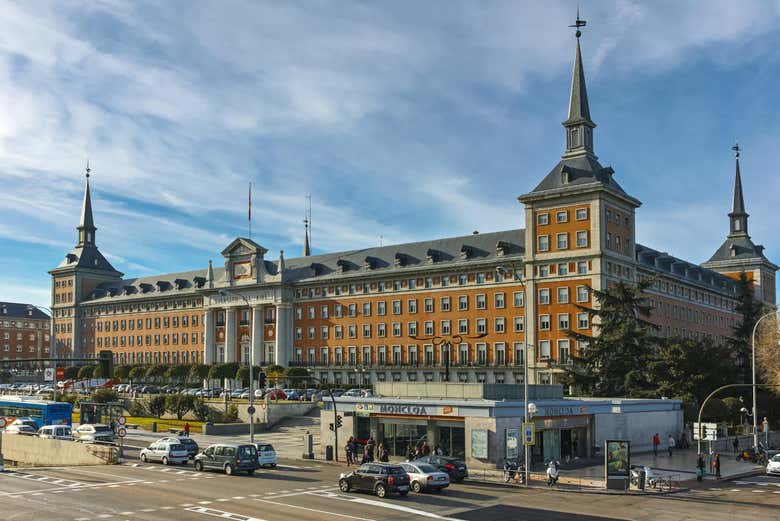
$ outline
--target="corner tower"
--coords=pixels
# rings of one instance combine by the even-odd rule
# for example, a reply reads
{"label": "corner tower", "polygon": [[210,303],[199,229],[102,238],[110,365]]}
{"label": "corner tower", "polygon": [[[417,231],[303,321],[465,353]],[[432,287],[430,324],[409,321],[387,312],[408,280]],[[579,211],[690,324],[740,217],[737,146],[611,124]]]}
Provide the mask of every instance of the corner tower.
{"label": "corner tower", "polygon": [[732,209],[728,215],[729,219],[729,232],[726,239],[709,260],[702,264],[703,267],[711,269],[733,278],[739,278],[743,271],[753,284],[756,298],[768,305],[776,305],[776,273],[778,266],[769,261],[764,255],[764,247],[753,243],[748,232],[748,221],[749,215],[745,209],[739,158],[741,150],[738,144],[731,148],[735,153],[735,174],[733,194]]}
{"label": "corner tower", "polygon": [[76,246],[68,253],[60,264],[48,272],[52,276],[51,299],[51,307],[53,315],[56,343],[56,356],[68,357],[94,354],[94,339],[86,334],[93,329],[89,327],[84,328],[84,320],[78,306],[100,283],[120,279],[124,275],[115,269],[97,248],[95,240],[96,228],[94,224],[91,201],[90,184],[90,170],[88,162],[86,169],[86,180],[80,220],[77,227],[78,237]]}

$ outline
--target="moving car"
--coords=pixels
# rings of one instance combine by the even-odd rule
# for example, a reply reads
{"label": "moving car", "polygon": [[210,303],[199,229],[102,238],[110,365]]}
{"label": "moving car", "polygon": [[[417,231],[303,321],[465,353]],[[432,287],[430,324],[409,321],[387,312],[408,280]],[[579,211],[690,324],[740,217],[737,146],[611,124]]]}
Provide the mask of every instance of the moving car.
{"label": "moving car", "polygon": [[464,461],[453,457],[434,455],[428,455],[413,461],[412,463],[429,463],[441,471],[445,472],[449,475],[451,482],[461,483],[468,475],[467,467]]}
{"label": "moving car", "polygon": [[13,425],[13,424],[4,429],[4,434],[10,434],[31,435],[29,436],[35,435],[37,431],[32,427],[28,425],[23,424],[19,424]]}
{"label": "moving car", "polygon": [[776,454],[771,457],[768,461],[766,469],[766,474],[780,474],[780,454]]}
{"label": "moving car", "polygon": [[189,458],[186,447],[182,444],[169,441],[160,440],[151,444],[140,451],[140,458],[143,462],[160,461],[165,465],[172,463],[178,463],[183,464],[187,462]]}
{"label": "moving car", "polygon": [[18,425],[26,425],[32,428],[37,432],[39,426],[37,422],[33,419],[29,417],[19,417],[14,420],[11,424],[11,426]]}
{"label": "moving car", "polygon": [[197,471],[201,471],[211,469],[222,470],[228,475],[232,475],[240,471],[245,471],[250,475],[254,474],[255,470],[259,468],[259,464],[256,446],[249,444],[216,444],[210,446],[199,454],[195,456],[194,466]]}
{"label": "moving car", "polygon": [[401,463],[400,465],[409,476],[411,483],[411,489],[418,494],[424,490],[440,491],[444,488],[448,487],[450,483],[449,475],[439,470],[431,464],[423,463],[413,462],[411,463]]}
{"label": "moving car", "polygon": [[261,467],[269,466],[273,468],[277,466],[277,456],[274,449],[272,445],[268,443],[255,443],[258,453],[259,463]]}
{"label": "moving car", "polygon": [[115,440],[115,436],[113,431],[110,426],[103,424],[85,424],[79,426],[73,431],[76,441],[88,443],[102,442],[103,443],[113,443]]}
{"label": "moving car", "polygon": [[193,458],[197,455],[199,451],[199,447],[197,443],[191,438],[187,436],[171,436],[163,438],[158,442],[164,442],[180,444],[184,445],[185,449],[187,450],[188,458]]}
{"label": "moving car", "polygon": [[406,496],[410,489],[410,480],[408,475],[400,465],[385,463],[367,463],[362,465],[355,470],[347,473],[341,473],[339,481],[339,487],[342,492],[347,492],[351,490],[372,492],[382,499],[387,495],[396,493],[402,496]]}
{"label": "moving car", "polygon": [[51,425],[42,427],[38,430],[37,435],[39,438],[73,441],[74,437],[73,436],[71,427],[67,425]]}

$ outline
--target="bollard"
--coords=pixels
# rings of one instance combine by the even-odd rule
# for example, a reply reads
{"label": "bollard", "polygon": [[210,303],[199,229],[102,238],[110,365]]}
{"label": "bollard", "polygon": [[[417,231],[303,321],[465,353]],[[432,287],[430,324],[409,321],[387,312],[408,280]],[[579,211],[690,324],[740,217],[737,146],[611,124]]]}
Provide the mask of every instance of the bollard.
{"label": "bollard", "polygon": [[151,432],[157,433],[157,422],[151,422]]}

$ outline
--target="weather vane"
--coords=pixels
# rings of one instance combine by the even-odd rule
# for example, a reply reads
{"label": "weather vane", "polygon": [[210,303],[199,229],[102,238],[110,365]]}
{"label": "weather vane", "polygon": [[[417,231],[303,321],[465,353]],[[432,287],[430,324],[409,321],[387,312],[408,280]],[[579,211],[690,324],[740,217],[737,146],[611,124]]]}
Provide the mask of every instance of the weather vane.
{"label": "weather vane", "polygon": [[740,157],[740,147],[738,143],[737,141],[734,146],[730,148],[735,152],[735,157],[738,158]]}
{"label": "weather vane", "polygon": [[87,160],[86,169],[86,178],[89,178],[91,170],[89,164],[89,159]]}
{"label": "weather vane", "polygon": [[579,6],[577,9],[577,18],[575,22],[575,24],[568,26],[571,27],[576,28],[576,32],[575,34],[576,38],[580,38],[581,34],[580,28],[586,26],[587,22],[584,20],[580,19]]}

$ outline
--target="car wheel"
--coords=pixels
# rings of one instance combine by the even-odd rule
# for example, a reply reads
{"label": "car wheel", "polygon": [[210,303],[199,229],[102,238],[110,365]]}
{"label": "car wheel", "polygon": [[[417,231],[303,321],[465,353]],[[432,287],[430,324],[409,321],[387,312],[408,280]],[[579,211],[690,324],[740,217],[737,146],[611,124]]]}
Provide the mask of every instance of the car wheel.
{"label": "car wheel", "polygon": [[200,460],[196,460],[194,464],[194,467],[196,471],[201,472],[203,471],[203,464]]}
{"label": "car wheel", "polygon": [[233,475],[234,470],[232,465],[230,464],[226,464],[224,468],[224,471],[226,475]]}
{"label": "car wheel", "polygon": [[147,457],[145,453],[142,453],[140,456],[141,461],[145,463],[149,461],[148,460]]}
{"label": "car wheel", "polygon": [[381,483],[376,486],[375,491],[376,495],[380,498],[384,498],[387,494],[386,487],[382,484]]}
{"label": "car wheel", "polygon": [[350,489],[350,485],[347,479],[341,479],[339,482],[339,489],[343,492],[348,492]]}
{"label": "car wheel", "polygon": [[167,457],[163,457],[162,460],[162,464],[167,466],[168,464],[169,466],[169,461]]}
{"label": "car wheel", "polygon": [[412,490],[416,493],[420,493],[422,489],[422,488],[419,482],[415,481],[414,481],[411,486]]}

